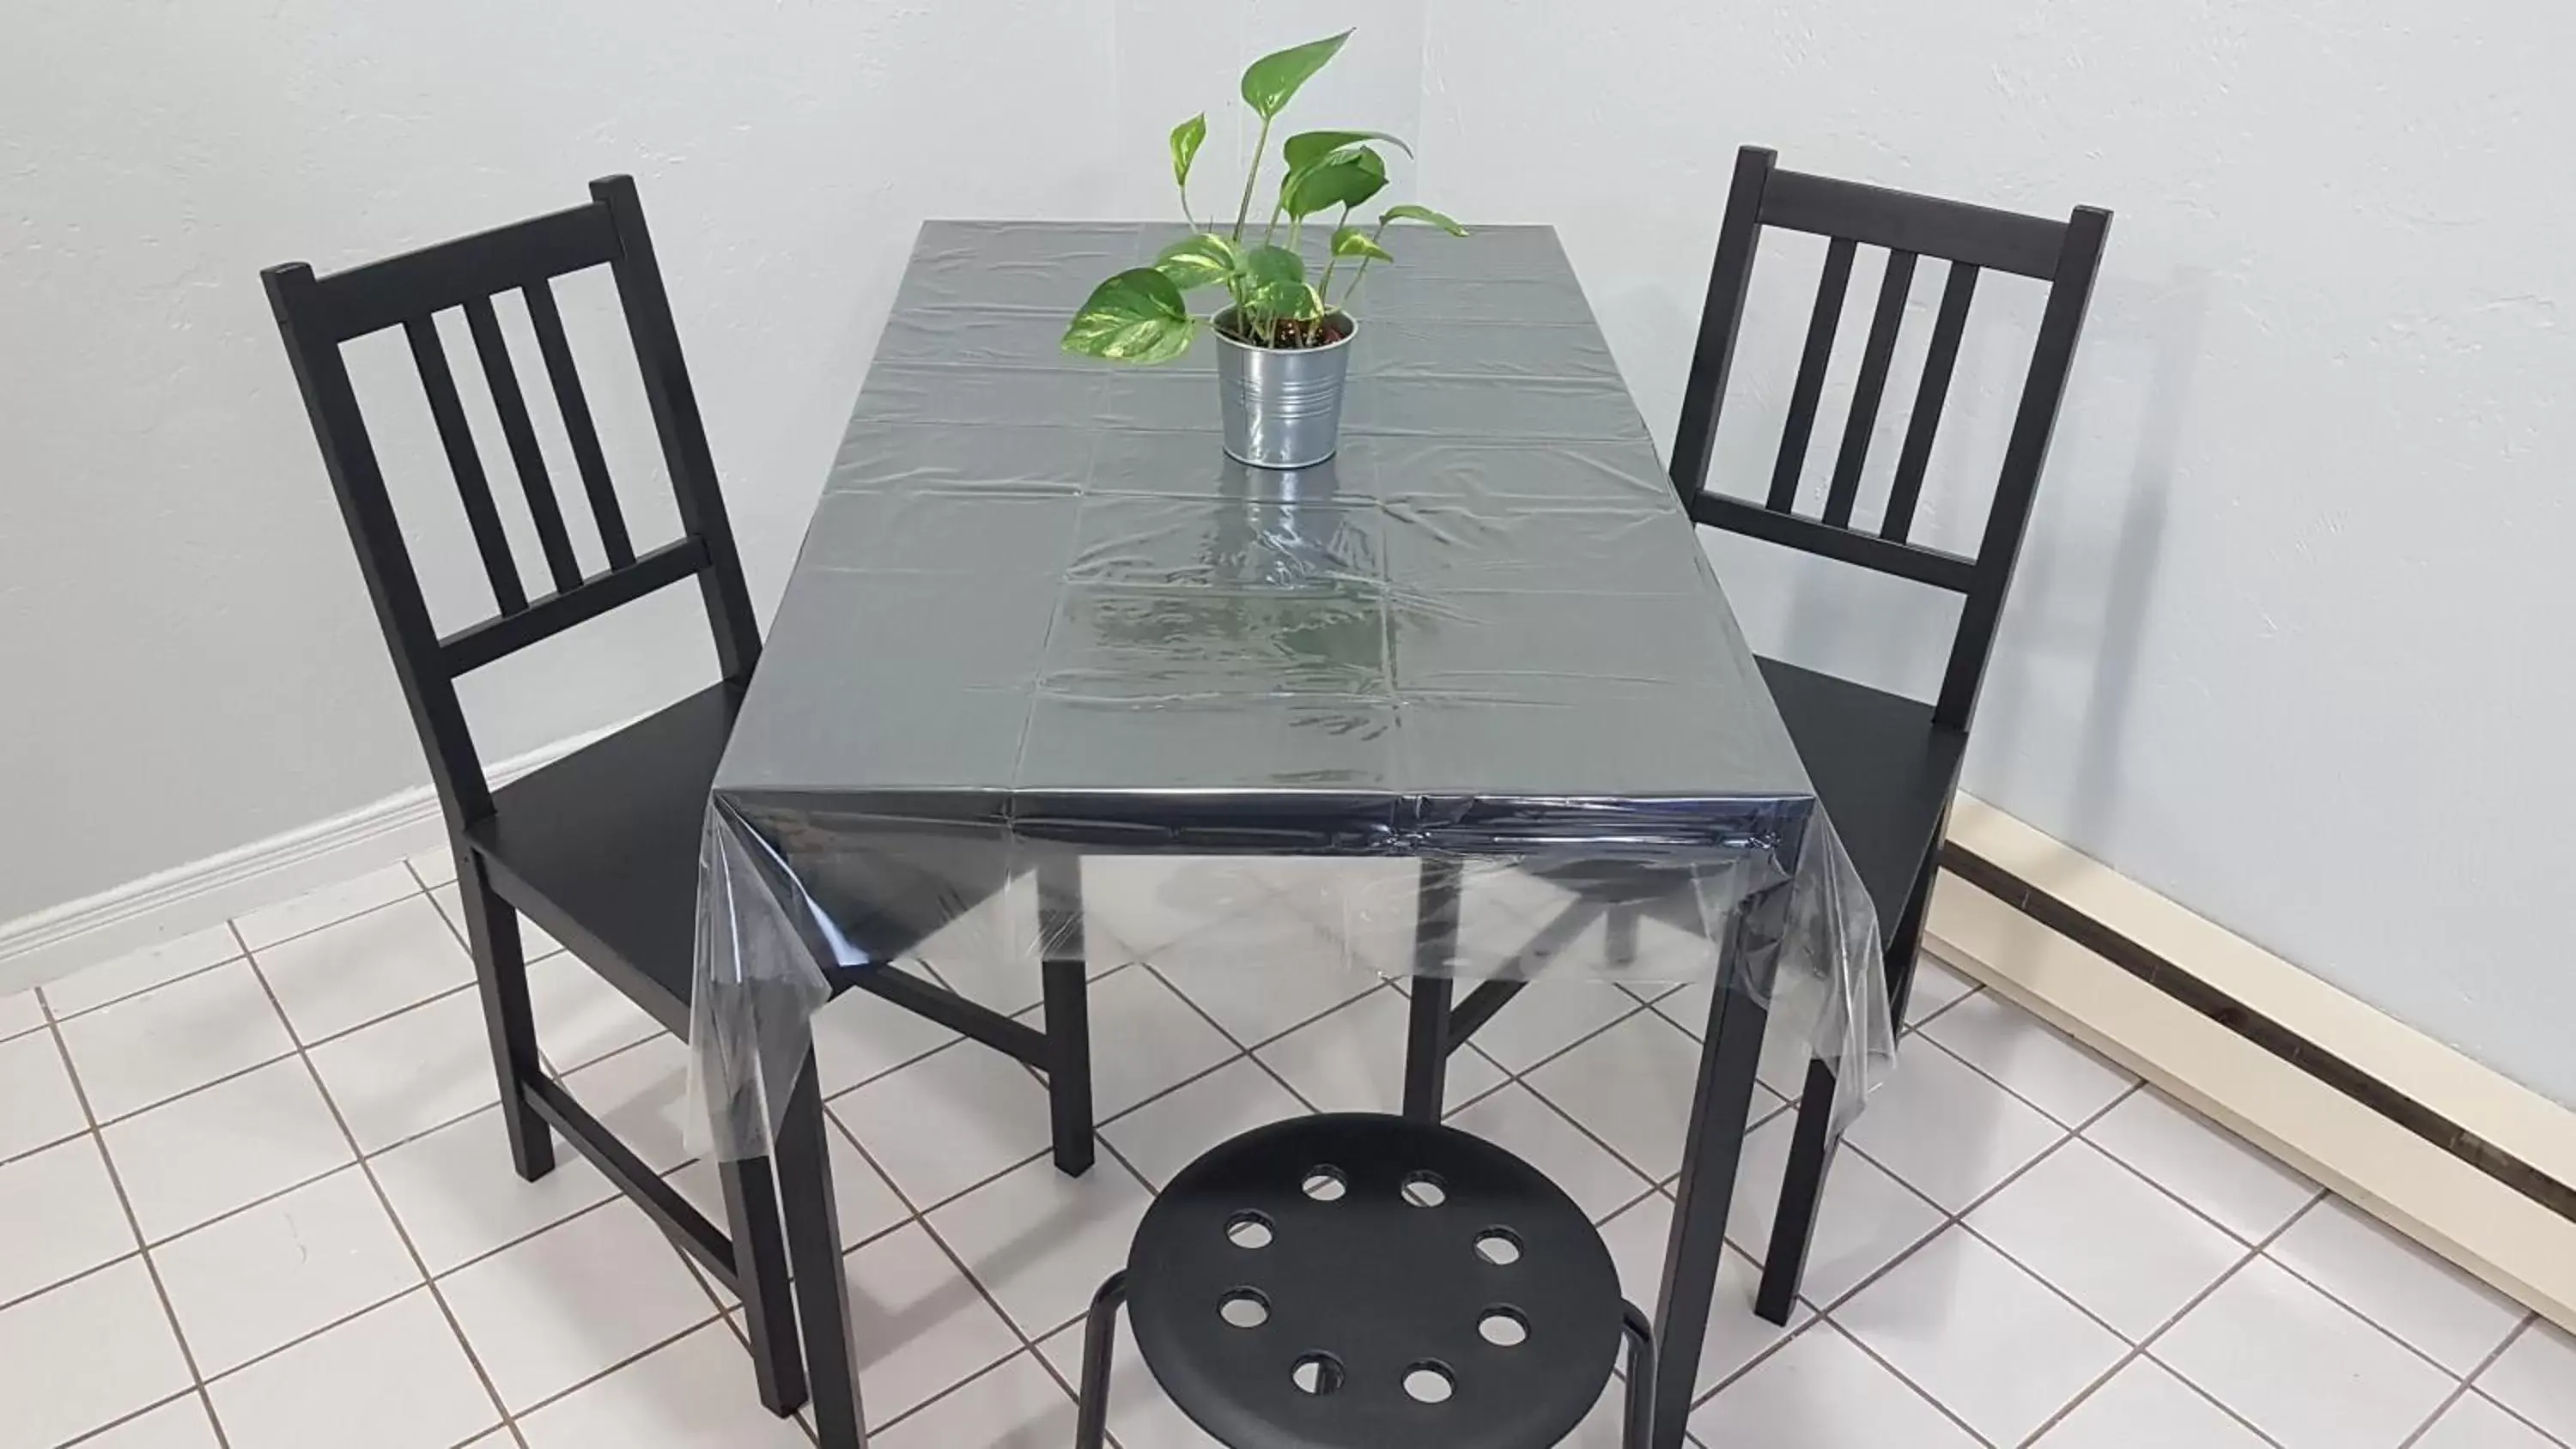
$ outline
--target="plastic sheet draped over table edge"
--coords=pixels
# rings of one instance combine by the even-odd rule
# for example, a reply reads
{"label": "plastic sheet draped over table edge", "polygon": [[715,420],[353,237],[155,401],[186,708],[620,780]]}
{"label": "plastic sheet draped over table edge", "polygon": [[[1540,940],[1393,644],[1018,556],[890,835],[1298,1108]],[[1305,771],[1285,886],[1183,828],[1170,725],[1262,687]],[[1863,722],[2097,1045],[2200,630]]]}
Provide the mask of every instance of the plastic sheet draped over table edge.
{"label": "plastic sheet draped over table edge", "polygon": [[[920,969],[952,985],[1011,982],[1026,1005],[1044,958],[1184,952],[1195,969],[1673,983],[1716,977],[1746,902],[1776,904],[1739,984],[1840,1075],[1839,1114],[1854,1113],[1894,1053],[1874,910],[1815,795],[1550,229],[1405,236],[1404,265],[1372,271],[1340,456],[1314,469],[1264,473],[1223,458],[1207,369],[1118,370],[1056,351],[1063,320],[1098,278],[1151,254],[1170,228],[1093,224],[935,223],[925,226],[717,776],[703,843],[691,1043],[696,1103],[723,1157],[766,1153],[836,973]],[[1613,917],[1635,920],[1635,951],[1613,950]]]}

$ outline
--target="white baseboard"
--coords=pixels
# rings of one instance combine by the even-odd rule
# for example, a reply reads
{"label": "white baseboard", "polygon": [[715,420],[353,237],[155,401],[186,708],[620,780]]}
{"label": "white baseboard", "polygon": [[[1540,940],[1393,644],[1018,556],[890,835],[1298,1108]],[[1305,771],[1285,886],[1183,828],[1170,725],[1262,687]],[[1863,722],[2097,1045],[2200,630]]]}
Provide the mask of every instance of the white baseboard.
{"label": "white baseboard", "polygon": [[[2563,1327],[2576,1332],[2576,1223],[1972,884],[1944,872],[1926,926],[1931,953],[2328,1187],[2415,1241]],[[1988,806],[1962,795],[1953,811],[1951,841],[2349,1062],[2411,1099],[2556,1178],[2576,1156],[2576,1111],[2548,1101]]]}
{"label": "white baseboard", "polygon": [[[237,914],[373,870],[445,844],[446,830],[434,792],[424,784],[345,813],[0,924],[0,996],[22,991],[174,937],[215,926]],[[609,732],[606,728],[556,742],[492,767],[488,775],[496,785],[550,762]]]}

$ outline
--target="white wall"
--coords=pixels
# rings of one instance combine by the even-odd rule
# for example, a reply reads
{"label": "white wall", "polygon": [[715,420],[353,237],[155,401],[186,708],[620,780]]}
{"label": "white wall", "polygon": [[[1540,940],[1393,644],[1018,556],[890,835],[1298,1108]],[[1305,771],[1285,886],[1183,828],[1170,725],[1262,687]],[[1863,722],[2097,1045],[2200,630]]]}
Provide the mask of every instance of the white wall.
{"label": "white wall", "polygon": [[[1978,792],[2536,1087],[2576,1104],[2576,978],[2559,939],[2576,690],[2566,651],[2576,343],[2566,312],[2576,204],[2564,183],[2576,10],[2520,2],[2394,3],[1643,4],[1465,0],[732,5],[18,0],[0,56],[0,448],[0,920],[340,811],[417,781],[421,768],[254,277],[261,264],[302,256],[325,268],[575,199],[591,174],[639,173],[758,593],[775,598],[915,225],[923,215],[1166,215],[1160,132],[1202,105],[1217,111],[1211,159],[1239,150],[1231,74],[1254,51],[1361,21],[1361,34],[1291,116],[1386,127],[1418,139],[1420,196],[1467,218],[1557,222],[1650,419],[1668,437],[1733,146],[1775,144],[1790,165],[2048,212],[2097,202],[2120,216],[1970,765]],[[1896,683],[1927,683],[1944,608],[1724,545],[1718,557],[1757,643]],[[650,705],[705,668],[685,601],[492,681],[481,717],[496,756]],[[2034,302],[1997,287],[1964,356],[1929,524],[1954,542],[1999,441]],[[1718,477],[1765,476],[1814,252],[1767,251]],[[388,449],[404,486],[441,486],[418,425]],[[650,457],[640,414],[611,415],[621,460]],[[434,572],[461,588],[472,569],[451,526]],[[1847,325],[1857,328],[1877,280],[1864,265]]]}

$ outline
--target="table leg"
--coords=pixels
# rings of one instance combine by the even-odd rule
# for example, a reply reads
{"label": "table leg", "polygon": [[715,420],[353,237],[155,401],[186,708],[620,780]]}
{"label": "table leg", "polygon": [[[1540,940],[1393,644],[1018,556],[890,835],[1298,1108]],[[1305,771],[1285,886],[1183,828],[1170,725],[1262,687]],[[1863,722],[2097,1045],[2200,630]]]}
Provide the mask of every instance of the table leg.
{"label": "table leg", "polygon": [[802,1330],[815,1426],[822,1449],[865,1449],[866,1434],[829,1160],[825,1120],[810,1056],[790,1097],[775,1155],[790,1261]]}
{"label": "table leg", "polygon": [[1459,921],[1461,870],[1456,862],[1424,860],[1419,867],[1415,958],[1401,1112],[1409,1120],[1432,1123],[1440,1122],[1444,1105],[1446,1065],[1449,1054],[1455,947]]}
{"label": "table leg", "polygon": [[1785,883],[1756,892],[1740,904],[1729,927],[1704,1037],[1658,1303],[1655,1333],[1656,1380],[1653,1437],[1654,1449],[1681,1449],[1723,1251],[1726,1221],[1767,1020],[1767,999],[1786,922],[1789,888]]}
{"label": "table leg", "polygon": [[1078,856],[1050,855],[1038,866],[1042,975],[1053,1159],[1058,1170],[1069,1177],[1085,1174],[1095,1161],[1091,1057],[1087,1005],[1087,968]]}

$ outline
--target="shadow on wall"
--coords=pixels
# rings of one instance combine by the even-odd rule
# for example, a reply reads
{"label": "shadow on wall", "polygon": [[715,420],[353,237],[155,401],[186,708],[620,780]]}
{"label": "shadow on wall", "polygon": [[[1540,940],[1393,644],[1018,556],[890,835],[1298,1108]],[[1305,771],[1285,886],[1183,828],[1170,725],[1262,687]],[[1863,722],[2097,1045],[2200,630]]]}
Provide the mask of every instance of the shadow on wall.
{"label": "shadow on wall", "polygon": [[[2099,839],[2115,799],[2131,700],[2164,541],[2212,283],[2204,269],[2179,268],[2159,286],[2107,276],[2097,288],[2066,417],[2117,416],[2123,395],[2137,399],[2124,477],[2118,471],[2118,444],[2096,429],[2060,430],[1987,685],[1970,771],[2022,760],[2061,762],[2071,772],[2061,794],[2063,817],[2048,824],[2070,840]],[[2097,382],[2084,383],[2088,360]]]}
{"label": "shadow on wall", "polygon": [[[2020,798],[2061,802],[2045,825],[2072,838],[2096,838],[2113,804],[2150,597],[2154,592],[2209,298],[2209,273],[2185,267],[2154,283],[2105,275],[2097,289],[1981,703],[1968,779],[2021,776]],[[1936,691],[1959,611],[1954,595],[1705,529],[1701,538],[1756,650],[1928,701]],[[2031,350],[2040,296],[1983,294],[1966,335],[1934,452],[1915,541],[1969,555],[1975,551]],[[1763,258],[1775,296],[1750,304],[1708,486],[1758,498],[1772,474],[1814,269],[1774,264],[1768,237]],[[1858,348],[1851,340],[1877,287],[1863,267],[1852,277],[1839,345],[1802,473],[1799,511],[1816,513],[1840,440]],[[1857,522],[1872,523],[1903,437],[1930,319],[1911,316],[1873,436]],[[1924,311],[1942,270],[1930,265],[1917,277],[1911,313]]]}

